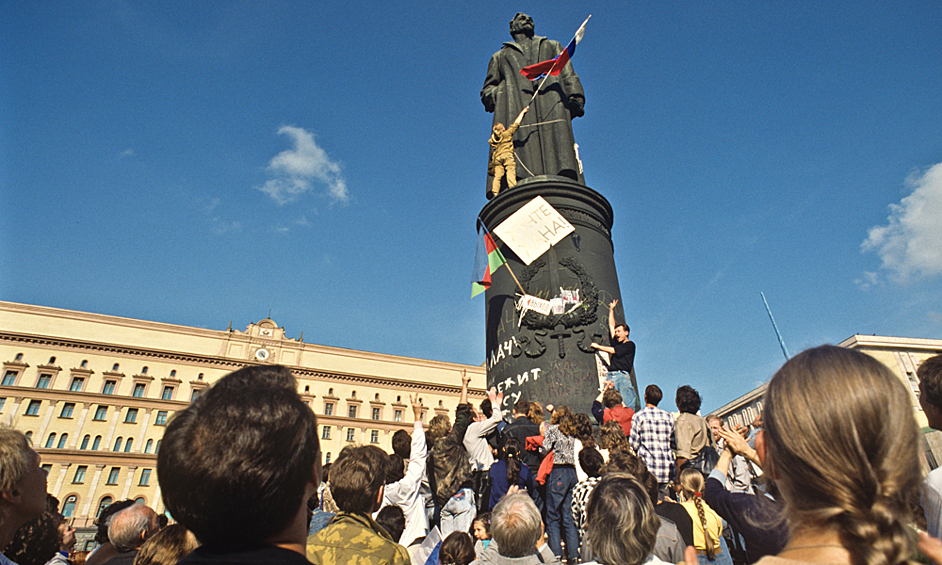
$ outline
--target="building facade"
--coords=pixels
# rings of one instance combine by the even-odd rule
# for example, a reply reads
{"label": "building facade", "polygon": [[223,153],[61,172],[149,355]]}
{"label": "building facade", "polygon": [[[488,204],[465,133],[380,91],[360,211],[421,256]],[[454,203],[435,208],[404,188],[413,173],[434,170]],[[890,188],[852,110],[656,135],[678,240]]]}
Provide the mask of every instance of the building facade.
{"label": "building facade", "polygon": [[60,499],[62,512],[85,534],[78,547],[84,549],[96,516],[104,506],[119,499],[140,499],[160,512],[164,511],[156,474],[156,456],[167,421],[214,382],[229,372],[251,365],[280,364],[289,367],[299,382],[299,393],[318,417],[323,464],[329,462],[347,444],[374,444],[390,452],[392,433],[401,428],[410,432],[414,423],[409,394],[422,400],[424,421],[438,413],[453,415],[458,400],[462,374],[471,375],[471,397],[474,402],[484,399],[485,367],[431,361],[308,344],[300,338],[290,338],[272,319],[264,319],[241,330],[211,330],[0,301],[0,419],[29,435],[49,474],[49,492]]}
{"label": "building facade", "polygon": [[[918,401],[919,385],[916,370],[922,362],[929,358],[942,353],[942,340],[934,339],[910,338],[867,335],[854,335],[838,344],[839,346],[858,350],[873,357],[888,367],[909,390],[914,418],[924,433],[925,442],[924,449],[929,467],[935,469],[942,460],[942,432],[934,431],[927,427],[927,419]],[[726,425],[749,425],[763,410],[763,397],[768,384],[764,384],[712,412],[723,419]]]}

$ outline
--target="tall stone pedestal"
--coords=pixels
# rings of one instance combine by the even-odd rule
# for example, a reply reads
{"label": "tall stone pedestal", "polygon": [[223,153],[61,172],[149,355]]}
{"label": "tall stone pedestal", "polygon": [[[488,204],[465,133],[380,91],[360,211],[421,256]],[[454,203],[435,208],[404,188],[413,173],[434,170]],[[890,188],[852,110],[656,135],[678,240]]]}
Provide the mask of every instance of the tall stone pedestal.
{"label": "tall stone pedestal", "polygon": [[[498,240],[497,244],[526,293],[547,300],[561,296],[561,290],[578,290],[581,305],[561,314],[544,315],[531,311],[522,316],[515,308],[521,292],[510,272],[504,266],[492,274],[492,284],[486,292],[487,383],[505,394],[504,407],[508,408],[519,399],[539,401],[543,404],[566,405],[575,411],[588,413],[606,372],[592,342],[608,345],[608,303],[621,296],[614,263],[611,235],[613,212],[607,200],[596,191],[563,177],[539,176],[523,180],[514,188],[501,193],[481,209],[480,217],[491,232],[503,221],[536,196],[541,196],[573,225],[574,231],[529,265],[525,265],[508,247]],[[616,310],[616,321],[624,321],[621,300]]]}

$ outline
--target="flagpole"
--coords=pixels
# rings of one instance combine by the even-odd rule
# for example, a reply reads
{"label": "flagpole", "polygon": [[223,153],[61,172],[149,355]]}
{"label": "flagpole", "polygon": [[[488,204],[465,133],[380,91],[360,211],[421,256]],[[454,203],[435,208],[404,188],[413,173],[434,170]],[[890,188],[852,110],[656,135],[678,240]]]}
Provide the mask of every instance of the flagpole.
{"label": "flagpole", "polygon": [[[556,67],[559,62],[558,58],[554,63],[550,70],[546,74],[531,98],[530,102],[528,102],[527,107],[531,104],[541,89],[543,85]],[[592,16],[591,17],[591,13],[579,28],[581,30],[586,24]],[[578,34],[578,29],[575,35],[574,34],[573,41]],[[560,54],[563,52],[561,50]]]}
{"label": "flagpole", "polygon": [[[507,269],[510,274],[517,285],[522,294],[527,295],[521,284],[513,272],[509,265],[509,263],[504,257],[504,265]],[[487,234],[493,236],[482,219],[478,216],[478,220],[481,226]]]}

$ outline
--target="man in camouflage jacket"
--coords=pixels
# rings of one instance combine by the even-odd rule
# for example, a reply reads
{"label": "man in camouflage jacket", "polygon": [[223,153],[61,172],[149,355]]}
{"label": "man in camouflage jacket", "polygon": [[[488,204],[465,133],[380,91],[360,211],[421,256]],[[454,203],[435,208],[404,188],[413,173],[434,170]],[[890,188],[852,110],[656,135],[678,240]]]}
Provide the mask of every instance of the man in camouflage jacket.
{"label": "man in camouflage jacket", "polygon": [[382,503],[385,483],[384,463],[387,454],[377,447],[367,445],[343,451],[332,467],[330,485],[331,493],[341,512],[334,517],[327,526],[307,539],[306,557],[315,565],[411,565],[411,557],[407,549],[393,541],[389,534],[371,518],[371,514],[379,509]]}

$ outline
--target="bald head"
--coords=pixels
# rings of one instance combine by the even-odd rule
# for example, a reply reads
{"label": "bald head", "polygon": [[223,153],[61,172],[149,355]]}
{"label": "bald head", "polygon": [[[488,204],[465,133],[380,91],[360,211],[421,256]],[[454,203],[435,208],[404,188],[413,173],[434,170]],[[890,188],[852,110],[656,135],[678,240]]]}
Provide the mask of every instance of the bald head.
{"label": "bald head", "polygon": [[116,514],[112,520],[108,532],[109,538],[111,542],[119,552],[124,552],[141,547],[145,541],[159,530],[156,512],[149,507],[141,503],[137,503]]}

